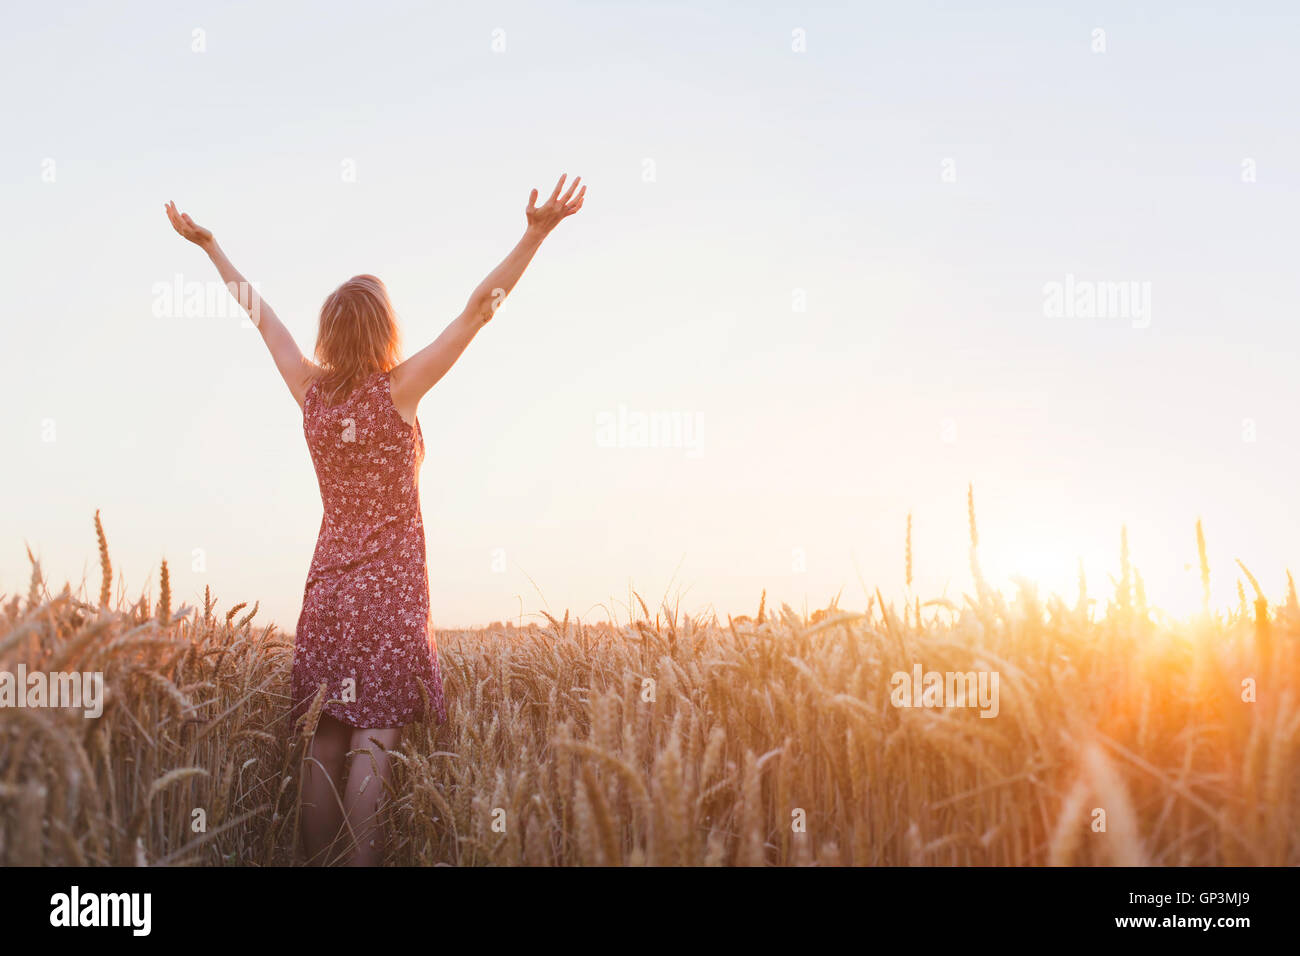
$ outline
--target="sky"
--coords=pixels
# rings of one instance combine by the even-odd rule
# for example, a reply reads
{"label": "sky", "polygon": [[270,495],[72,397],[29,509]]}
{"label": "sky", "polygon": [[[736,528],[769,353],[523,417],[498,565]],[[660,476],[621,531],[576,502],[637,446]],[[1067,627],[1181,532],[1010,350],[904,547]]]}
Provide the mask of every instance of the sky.
{"label": "sky", "polygon": [[[528,193],[568,172],[589,185],[584,208],[547,239],[510,299],[418,409],[428,450],[420,479],[434,622],[442,628],[537,620],[541,612],[626,621],[630,591],[691,613],[754,613],[757,603],[863,608],[874,589],[904,601],[904,532],[913,514],[914,593],[924,599],[970,592],[965,492],[974,485],[985,574],[1000,586],[1022,574],[1072,598],[1080,560],[1096,595],[1118,571],[1121,526],[1152,600],[1178,613],[1199,606],[1194,522],[1204,519],[1216,605],[1235,602],[1238,557],[1277,601],[1300,557],[1296,213],[1300,212],[1300,15],[1284,3],[753,3],[329,3],[25,4],[8,11],[0,46],[0,208],[4,309],[0,593],[26,593],[29,545],[52,581],[99,587],[92,516],[99,508],[128,595],[153,587],[165,557],[178,601],[194,602],[208,584],[223,604],[260,601],[259,619],[294,628],[322,511],[298,409],[255,331],[224,303],[168,306],[163,289],[216,281],[207,257],[172,232],[162,208],[170,198],[209,229],[310,353],[323,298],[346,277],[370,271],[390,286],[410,353],[433,339],[522,234]],[[679,426],[654,438],[636,424],[651,419]]]}

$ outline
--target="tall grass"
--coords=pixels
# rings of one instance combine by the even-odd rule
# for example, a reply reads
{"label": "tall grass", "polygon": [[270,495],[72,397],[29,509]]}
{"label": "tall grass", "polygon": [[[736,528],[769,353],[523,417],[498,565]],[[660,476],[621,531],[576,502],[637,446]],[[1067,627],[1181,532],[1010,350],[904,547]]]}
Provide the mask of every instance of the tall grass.
{"label": "tall grass", "polygon": [[[1028,583],[1006,598],[982,578],[972,495],[970,561],[978,596],[894,607],[878,597],[860,614],[830,606],[806,618],[785,607],[723,622],[646,609],[624,626],[549,619],[547,625],[438,633],[450,720],[443,729],[412,725],[401,740],[387,813],[390,863],[402,865],[1125,864],[1300,864],[1300,662],[1300,611],[1291,586],[1286,603],[1273,608],[1258,590],[1255,605],[1178,624],[1156,621],[1126,556],[1116,595],[1102,604],[1088,598],[1082,573],[1077,603],[1040,598]],[[299,761],[322,700],[299,727],[288,723],[291,640],[239,603],[222,612],[208,591],[202,609],[170,609],[171,595],[110,606],[112,567],[96,516],[104,576],[97,604],[64,590],[51,596],[35,560],[28,595],[8,598],[0,615],[0,670],[102,671],[109,692],[101,719],[53,709],[0,709],[0,862],[4,864],[133,864],[278,865],[298,863]],[[917,665],[940,671],[997,670],[1001,713],[989,720],[968,709],[895,708],[890,702],[889,676]],[[1254,683],[1255,700],[1243,700],[1243,681]]]}

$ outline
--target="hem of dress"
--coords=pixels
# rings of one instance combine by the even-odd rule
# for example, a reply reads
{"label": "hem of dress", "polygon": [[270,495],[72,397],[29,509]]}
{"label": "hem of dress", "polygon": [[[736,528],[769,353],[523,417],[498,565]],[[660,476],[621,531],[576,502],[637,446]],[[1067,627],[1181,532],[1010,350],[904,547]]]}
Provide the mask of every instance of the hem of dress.
{"label": "hem of dress", "polygon": [[326,704],[322,709],[322,713],[328,715],[333,719],[354,729],[369,730],[401,729],[411,725],[430,721],[436,726],[440,726],[447,721],[440,717],[435,709],[413,711],[406,716],[394,722],[390,722],[380,726],[359,723],[353,718],[339,711],[345,709],[346,705],[334,705]]}

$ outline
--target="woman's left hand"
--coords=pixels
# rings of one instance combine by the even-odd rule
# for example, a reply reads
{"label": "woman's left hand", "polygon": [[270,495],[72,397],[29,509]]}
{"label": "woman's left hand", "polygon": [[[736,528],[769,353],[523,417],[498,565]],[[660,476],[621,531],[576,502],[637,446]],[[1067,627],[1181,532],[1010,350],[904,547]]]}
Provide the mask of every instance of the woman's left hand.
{"label": "woman's left hand", "polygon": [[168,217],[177,233],[187,240],[205,249],[210,248],[214,241],[213,232],[195,223],[188,214],[180,213],[174,202],[168,202],[165,206]]}

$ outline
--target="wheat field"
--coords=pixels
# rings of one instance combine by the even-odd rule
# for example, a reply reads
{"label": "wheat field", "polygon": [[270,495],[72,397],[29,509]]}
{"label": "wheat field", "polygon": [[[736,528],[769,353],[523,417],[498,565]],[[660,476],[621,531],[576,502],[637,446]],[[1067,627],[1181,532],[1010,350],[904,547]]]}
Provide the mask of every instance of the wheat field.
{"label": "wheat field", "polygon": [[[873,599],[863,612],[829,607],[804,618],[785,606],[729,621],[700,620],[640,605],[636,618],[620,626],[550,619],[546,625],[437,633],[450,718],[443,728],[414,725],[403,735],[386,807],[387,861],[394,865],[1300,865],[1300,664],[1300,613],[1293,584],[1283,604],[1271,605],[1243,565],[1255,597],[1232,610],[1172,624],[1148,607],[1125,547],[1114,595],[1040,598],[1028,584],[1007,599],[982,579],[971,504],[971,563],[976,592],[962,602]],[[0,708],[0,865],[298,865],[299,765],[318,707],[297,727],[288,722],[292,637],[256,621],[257,605],[174,607],[164,561],[156,597],[115,598],[109,549],[96,514],[102,576],[99,598],[49,590],[35,559],[29,593],[5,597],[0,618],[0,670],[102,671],[107,701],[99,719],[60,709]],[[995,669],[1001,676],[1000,712],[989,720],[968,709],[894,707],[887,678],[919,663],[936,670]]]}

